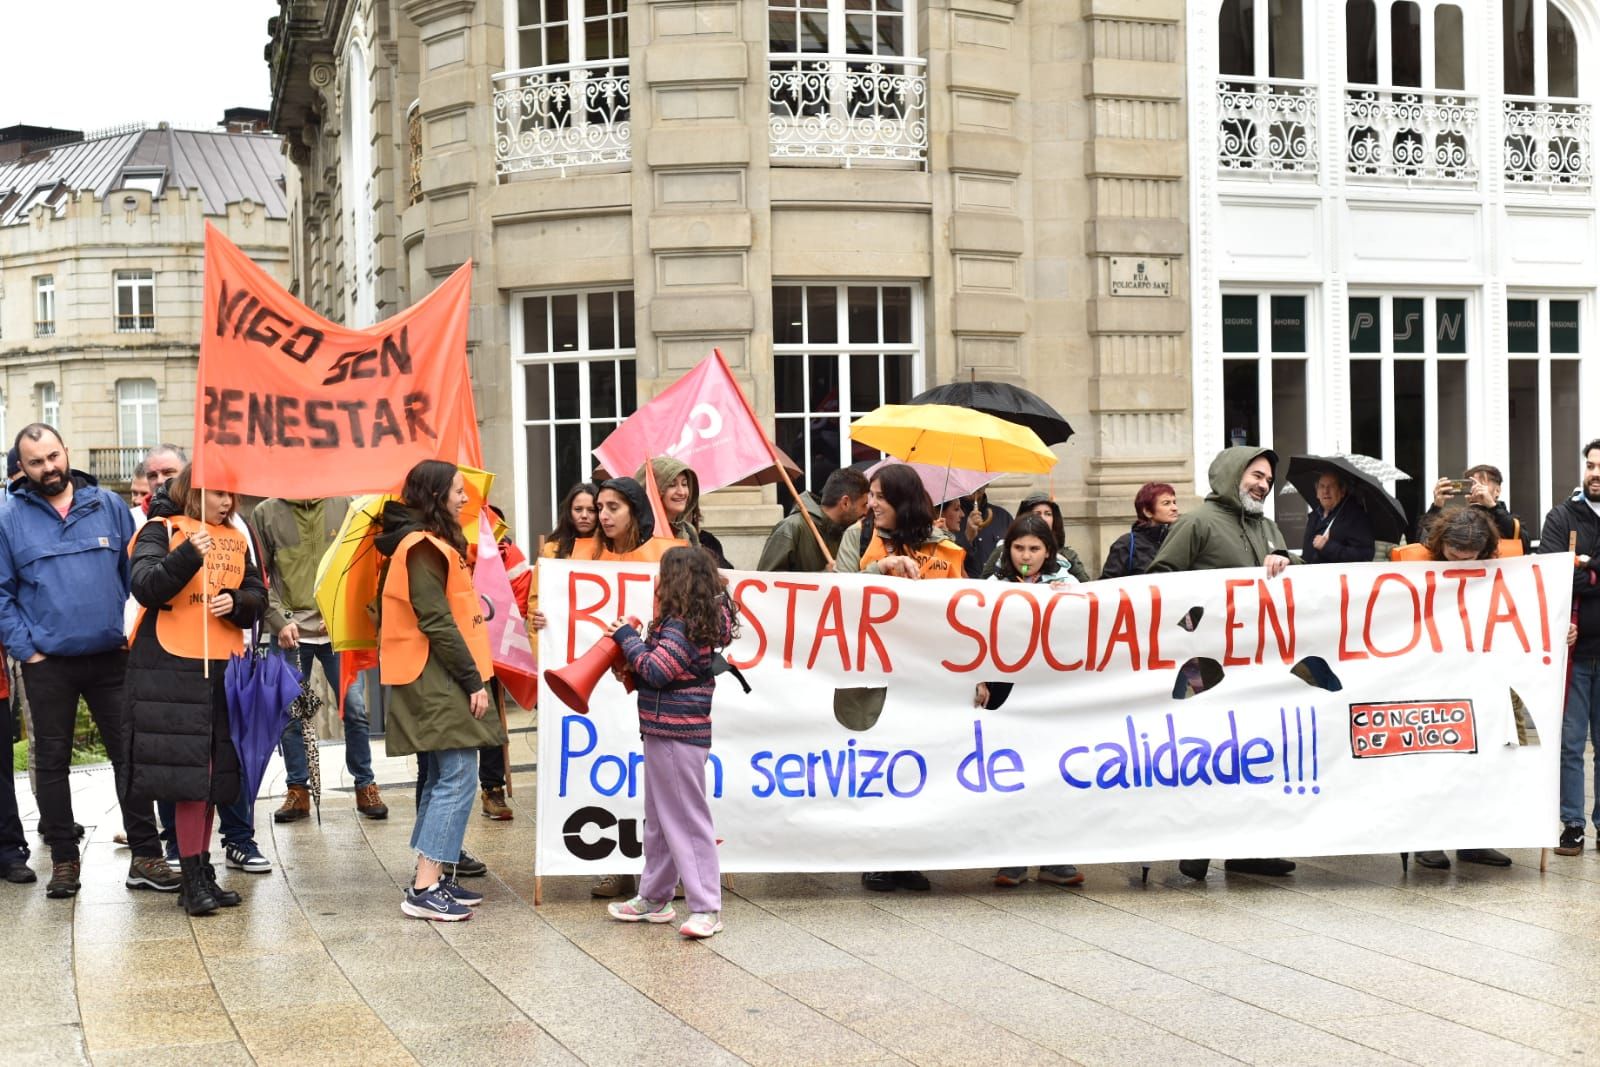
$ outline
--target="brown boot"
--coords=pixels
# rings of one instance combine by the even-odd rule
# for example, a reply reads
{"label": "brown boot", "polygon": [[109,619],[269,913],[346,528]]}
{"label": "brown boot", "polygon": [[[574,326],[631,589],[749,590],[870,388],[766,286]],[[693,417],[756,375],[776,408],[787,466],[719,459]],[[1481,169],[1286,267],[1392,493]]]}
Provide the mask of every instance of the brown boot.
{"label": "brown boot", "polygon": [[388,814],[388,808],[381,799],[376,783],[356,788],[356,805],[359,813],[366,818],[378,820],[386,819]]}
{"label": "brown boot", "polygon": [[283,804],[274,814],[274,823],[285,823],[298,821],[309,817],[311,810],[311,800],[308,786],[290,784]]}
{"label": "brown boot", "polygon": [[483,788],[481,792],[481,804],[482,814],[489,819],[499,821],[508,821],[514,819],[514,813],[505,800],[505,791],[503,787]]}

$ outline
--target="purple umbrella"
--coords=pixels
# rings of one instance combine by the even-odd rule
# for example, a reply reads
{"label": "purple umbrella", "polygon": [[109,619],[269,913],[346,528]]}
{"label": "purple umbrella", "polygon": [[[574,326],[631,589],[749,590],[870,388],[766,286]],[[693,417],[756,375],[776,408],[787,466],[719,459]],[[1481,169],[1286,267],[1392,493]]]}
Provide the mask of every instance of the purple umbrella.
{"label": "purple umbrella", "polygon": [[984,472],[924,463],[906,463],[898,459],[888,458],[869,467],[864,473],[869,480],[881,468],[891,465],[909,466],[918,476],[935,506],[950,500],[971,495],[1001,476],[1001,472]]}
{"label": "purple umbrella", "polygon": [[254,802],[270,759],[289,720],[290,705],[300,693],[300,678],[281,653],[253,648],[230,657],[224,678],[233,741],[241,764],[242,796]]}

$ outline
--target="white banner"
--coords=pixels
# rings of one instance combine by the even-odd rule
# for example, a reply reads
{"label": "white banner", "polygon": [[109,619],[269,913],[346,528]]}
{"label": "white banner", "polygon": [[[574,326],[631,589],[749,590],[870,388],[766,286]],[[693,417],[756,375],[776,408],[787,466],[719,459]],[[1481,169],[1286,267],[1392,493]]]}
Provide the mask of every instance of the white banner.
{"label": "white banner", "polygon": [[[1545,846],[1557,821],[1558,764],[1572,572],[1570,555],[1477,562],[1294,566],[1274,580],[1253,569],[1136,577],[1053,589],[989,581],[912,581],[865,576],[728,572],[743,631],[727,654],[754,687],[747,696],[729,675],[717,681],[708,779],[724,871],[844,871],[1368,853],[1467,847]],[[640,870],[644,777],[635,701],[609,673],[595,687],[588,716],[569,712],[541,681],[536,868],[544,875]],[[541,667],[563,666],[586,651],[617,616],[651,616],[653,566],[543,560],[540,565]],[[990,685],[990,708],[973,706],[977,683]]]}

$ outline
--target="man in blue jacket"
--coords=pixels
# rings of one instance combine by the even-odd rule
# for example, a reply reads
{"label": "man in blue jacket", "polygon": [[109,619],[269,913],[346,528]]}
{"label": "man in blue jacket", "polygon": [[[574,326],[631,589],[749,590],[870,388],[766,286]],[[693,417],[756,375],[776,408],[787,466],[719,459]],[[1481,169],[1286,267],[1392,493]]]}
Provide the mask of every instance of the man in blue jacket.
{"label": "man in blue jacket", "polygon": [[[56,429],[38,422],[24,428],[15,438],[24,477],[0,509],[0,638],[10,655],[22,663],[22,677],[32,712],[40,835],[52,852],[52,873],[46,889],[48,898],[72,898],[79,889],[80,856],[75,831],[68,776],[78,701],[85,700],[120,780],[124,772],[123,685],[127,655],[122,612],[129,592],[129,560],[126,547],[135,530],[127,505],[117,496],[100,489],[93,478],[71,468],[67,449]],[[130,887],[176,892],[181,882],[165,861],[150,807],[123,806],[123,824],[134,857],[125,883]]]}

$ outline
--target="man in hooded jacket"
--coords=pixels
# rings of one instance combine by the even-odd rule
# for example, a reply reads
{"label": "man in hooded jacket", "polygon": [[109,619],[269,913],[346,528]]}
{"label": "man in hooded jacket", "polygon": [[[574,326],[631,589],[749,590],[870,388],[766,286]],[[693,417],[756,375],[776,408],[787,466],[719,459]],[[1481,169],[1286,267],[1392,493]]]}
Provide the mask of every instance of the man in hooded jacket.
{"label": "man in hooded jacket", "polygon": [[830,554],[837,556],[840,541],[847,528],[861,519],[865,512],[868,488],[866,477],[852,468],[842,468],[831,473],[823,486],[820,501],[809,492],[801,492],[796,508],[776,525],[766,542],[756,569],[763,571],[821,572],[829,568],[821,549],[801,513],[802,508],[811,515],[817,529],[826,543]]}
{"label": "man in hooded jacket", "polygon": [[[1209,469],[1210,493],[1198,507],[1180,516],[1172,525],[1149,569],[1149,573],[1252,567],[1264,567],[1267,577],[1274,577],[1292,562],[1284,535],[1273,520],[1264,515],[1266,500],[1272,489],[1278,457],[1273,450],[1244,446],[1225,449],[1213,461]],[[1288,875],[1295,869],[1295,863],[1281,859],[1231,859],[1224,862],[1227,871],[1276,876]],[[1191,879],[1204,880],[1209,869],[1210,859],[1190,859],[1179,862],[1180,872]]]}

